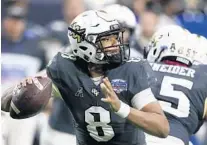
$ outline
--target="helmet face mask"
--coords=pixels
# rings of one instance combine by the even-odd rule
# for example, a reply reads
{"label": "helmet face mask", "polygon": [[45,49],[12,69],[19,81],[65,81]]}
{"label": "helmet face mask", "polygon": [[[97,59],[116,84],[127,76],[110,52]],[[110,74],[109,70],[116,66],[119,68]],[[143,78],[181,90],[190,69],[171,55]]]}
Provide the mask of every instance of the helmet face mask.
{"label": "helmet face mask", "polygon": [[[104,64],[117,63],[121,63],[127,59],[129,58],[125,56],[125,45],[127,45],[123,43],[123,33],[124,31],[117,21],[110,17],[102,11],[86,11],[78,16],[71,25],[72,26],[68,28],[69,32],[68,35],[72,50],[74,55],[79,57],[83,59],[88,62],[90,62],[96,64]],[[110,50],[111,48],[111,50],[116,49],[116,51],[104,51],[106,50]],[[109,40],[108,44],[106,41]]]}
{"label": "helmet face mask", "polygon": [[[127,45],[123,43],[123,32],[125,31],[121,30],[120,31],[115,30],[98,36],[96,43],[97,49],[97,53],[102,54],[103,58],[100,59],[108,62],[109,63],[120,63],[129,58],[126,58],[125,49],[125,45]],[[101,60],[98,58],[97,58],[97,59]]]}

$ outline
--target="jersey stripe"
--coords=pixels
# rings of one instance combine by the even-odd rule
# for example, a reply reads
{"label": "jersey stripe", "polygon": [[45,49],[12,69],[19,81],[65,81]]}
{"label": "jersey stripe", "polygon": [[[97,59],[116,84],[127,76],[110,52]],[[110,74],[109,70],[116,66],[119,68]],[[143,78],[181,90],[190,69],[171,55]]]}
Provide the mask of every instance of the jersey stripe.
{"label": "jersey stripe", "polygon": [[204,110],[203,117],[204,119],[207,115],[207,99],[206,97],[204,104]]}
{"label": "jersey stripe", "polygon": [[11,104],[10,105],[13,110],[17,115],[18,113],[19,115],[20,111],[12,101],[11,100]]}
{"label": "jersey stripe", "polygon": [[146,105],[153,102],[157,101],[157,100],[154,96],[154,95],[151,90],[151,88],[148,88],[138,93],[132,98],[131,102],[133,107],[135,107],[135,108],[140,110]]}

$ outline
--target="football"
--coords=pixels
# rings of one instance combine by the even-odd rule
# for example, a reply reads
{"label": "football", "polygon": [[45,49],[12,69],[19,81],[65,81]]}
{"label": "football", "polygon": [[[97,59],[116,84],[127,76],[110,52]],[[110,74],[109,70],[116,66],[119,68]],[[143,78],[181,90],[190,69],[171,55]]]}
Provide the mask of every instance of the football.
{"label": "football", "polygon": [[13,90],[13,94],[10,106],[10,116],[15,119],[22,119],[26,118],[31,117],[39,113],[47,104],[51,96],[52,90],[52,82],[49,78],[45,77],[37,77],[33,79],[33,83],[32,84],[28,84],[24,87],[22,86],[18,86]]}

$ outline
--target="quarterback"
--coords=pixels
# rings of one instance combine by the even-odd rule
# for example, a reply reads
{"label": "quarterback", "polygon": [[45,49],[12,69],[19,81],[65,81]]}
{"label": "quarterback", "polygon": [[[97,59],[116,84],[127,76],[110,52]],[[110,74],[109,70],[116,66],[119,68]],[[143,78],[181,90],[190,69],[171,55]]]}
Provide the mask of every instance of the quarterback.
{"label": "quarterback", "polygon": [[[103,11],[97,11],[91,10],[83,13],[76,17],[68,29],[68,35],[71,45],[72,53],[58,53],[47,66],[47,76],[52,80],[54,89],[63,99],[72,113],[75,121],[74,126],[76,131],[77,144],[82,145],[137,145],[139,141],[137,134],[137,127],[151,134],[163,138],[167,137],[169,130],[169,124],[160,106],[151,89],[155,87],[157,79],[154,77],[153,72],[148,62],[144,60],[136,59],[131,60],[126,55],[125,46],[123,42],[123,30],[118,22]],[[4,99],[10,96],[11,91],[8,91],[7,95],[3,96],[2,106],[2,110],[9,111],[9,99]],[[33,78],[28,78],[19,84],[23,87],[32,82]]]}

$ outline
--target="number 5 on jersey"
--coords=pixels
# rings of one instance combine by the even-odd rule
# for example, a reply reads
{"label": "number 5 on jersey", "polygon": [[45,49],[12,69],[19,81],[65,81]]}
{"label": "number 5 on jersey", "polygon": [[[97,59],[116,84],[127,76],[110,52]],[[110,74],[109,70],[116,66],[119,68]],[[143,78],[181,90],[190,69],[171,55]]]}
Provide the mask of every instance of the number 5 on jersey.
{"label": "number 5 on jersey", "polygon": [[189,90],[192,89],[193,84],[194,83],[190,81],[185,79],[171,77],[169,76],[164,76],[161,86],[160,95],[162,95],[158,97],[161,106],[164,111],[169,113],[178,117],[188,117],[190,112],[190,102],[188,98],[185,93],[181,91],[175,90],[174,85],[189,89]]}

